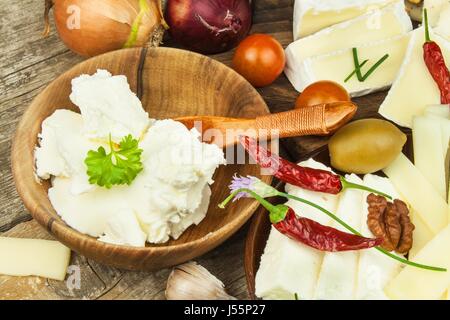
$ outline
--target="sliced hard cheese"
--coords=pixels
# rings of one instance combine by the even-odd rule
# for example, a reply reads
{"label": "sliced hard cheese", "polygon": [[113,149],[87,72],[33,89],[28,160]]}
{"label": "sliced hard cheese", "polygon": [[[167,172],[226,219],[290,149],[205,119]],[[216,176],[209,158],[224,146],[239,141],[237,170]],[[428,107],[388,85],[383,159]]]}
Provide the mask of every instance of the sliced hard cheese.
{"label": "sliced hard cheese", "polygon": [[450,256],[449,252],[450,244],[450,224],[435,237],[414,257],[413,261],[424,264],[447,268],[448,272],[439,272],[426,270],[408,266],[400,272],[400,274],[391,281],[385,289],[386,294],[392,299],[439,299],[450,286]]}
{"label": "sliced hard cheese", "polygon": [[[360,255],[357,278],[356,299],[373,300],[383,300],[387,298],[383,290],[387,283],[393,279],[398,273],[401,267],[401,263],[386,256],[377,250],[370,249],[360,251]],[[394,187],[389,180],[389,179],[370,174],[364,176],[364,185],[386,193],[390,195],[394,198],[400,198]],[[366,200],[369,193],[365,191],[362,198],[362,211],[360,224],[362,234],[367,237],[373,237],[372,233],[369,229],[367,223],[368,205]]]}
{"label": "sliced hard cheese", "polygon": [[450,105],[445,105],[442,104],[438,105],[434,105],[428,106],[425,110],[424,114],[427,116],[435,116],[440,118],[449,119],[450,119]]}
{"label": "sliced hard cheese", "polygon": [[[345,252],[326,252],[320,272],[315,295],[315,298],[321,300],[348,300],[354,298],[356,283],[355,275],[357,272],[359,255],[358,251],[349,251]],[[358,230],[360,225],[363,201],[362,201],[363,191],[354,189],[347,189],[341,194],[336,214],[341,219]],[[362,184],[362,180],[357,176],[353,174],[346,176],[347,180],[354,183]],[[350,232],[333,220],[332,226],[344,232]]]}
{"label": "sliced hard cheese", "polygon": [[32,239],[25,239],[0,237],[0,274],[16,276],[39,276],[59,280],[64,280],[69,262],[70,258],[70,249],[56,241]]}
{"label": "sliced hard cheese", "polygon": [[[313,299],[317,281],[324,254],[324,253],[290,239],[279,233],[276,229],[272,228],[263,256],[261,258],[260,267],[256,275],[255,282],[255,292],[258,297],[266,299],[293,299],[296,293],[300,299]],[[307,199],[335,213],[339,196],[304,190],[290,185],[286,185],[286,191],[297,196]],[[330,223],[330,218],[318,210],[297,201],[290,200],[287,204],[293,208],[297,214],[307,217],[326,225]],[[311,159],[300,164],[304,166],[331,170],[322,164]]]}
{"label": "sliced hard cheese", "polygon": [[330,26],[356,17],[370,11],[378,9],[394,2],[398,2],[398,0],[319,0],[295,0],[293,22],[293,32],[294,40],[314,33],[320,30]]}
{"label": "sliced hard cheese", "polygon": [[419,251],[432,239],[435,235],[425,223],[421,217],[414,210],[410,210],[410,214],[411,220],[415,227],[413,234],[413,244],[411,249],[409,252],[409,259],[414,258]]}
{"label": "sliced hard cheese", "polygon": [[364,74],[374,63],[386,54],[390,55],[365,81],[360,82],[355,75],[345,83],[345,78],[355,69],[354,64],[353,56],[351,48],[305,59],[301,65],[296,69],[295,80],[291,81],[296,84],[296,90],[303,91],[308,85],[320,80],[331,80],[340,83],[353,97],[367,94],[384,88],[390,85],[394,80],[399,70],[404,57],[410,36],[410,34],[405,34],[400,36],[357,47],[360,61],[369,60],[368,64],[361,68]]}
{"label": "sliced hard cheese", "polygon": [[440,12],[438,20],[435,28],[435,32],[441,36],[449,41],[450,41],[450,1],[448,0],[444,0],[448,2]]}
{"label": "sliced hard cheese", "polygon": [[[423,60],[423,51],[422,47],[425,39],[424,28],[423,27],[413,30],[412,35],[402,66],[387,96],[379,108],[379,113],[386,118],[393,121],[399,125],[412,128],[413,116],[422,115],[427,105],[440,104],[440,93],[438,87],[429,72]],[[447,66],[450,62],[450,42],[449,42],[435,34],[431,33],[431,38],[439,44],[442,50]]]}
{"label": "sliced hard cheese", "polygon": [[448,212],[447,203],[441,198],[428,181],[414,165],[407,159],[405,155],[400,154],[398,158],[386,168],[383,171],[389,178],[398,191],[406,200],[411,206],[420,216],[433,233],[437,233],[447,226],[448,218]]}
{"label": "sliced hard cheese", "polygon": [[310,36],[298,40],[290,44],[286,49],[286,63],[285,74],[297,90],[302,90],[301,81],[297,71],[302,67],[303,60],[311,57],[367,44],[407,33],[412,30],[412,24],[408,15],[405,10],[403,1],[390,5],[379,11],[369,13],[356,18],[330,27]]}
{"label": "sliced hard cheese", "polygon": [[413,119],[413,127],[414,161],[416,167],[431,184],[441,197],[446,201],[446,191],[447,185],[445,177],[444,152],[442,138],[442,131],[439,123],[436,123],[436,119],[418,116]]}
{"label": "sliced hard cheese", "polygon": [[423,7],[427,9],[428,17],[428,19],[430,26],[435,27],[437,26],[441,17],[443,12],[450,6],[450,1],[448,0],[424,0]]}

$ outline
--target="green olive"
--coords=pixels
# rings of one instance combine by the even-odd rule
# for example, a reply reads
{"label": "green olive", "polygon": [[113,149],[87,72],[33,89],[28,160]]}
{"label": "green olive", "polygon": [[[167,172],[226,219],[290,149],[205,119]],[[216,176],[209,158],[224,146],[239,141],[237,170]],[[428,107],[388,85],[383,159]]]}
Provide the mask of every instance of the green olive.
{"label": "green olive", "polygon": [[394,125],[387,121],[376,119],[365,119],[352,122],[339,129],[329,141],[329,150],[332,166],[337,169],[344,172],[362,174],[373,173],[386,167],[394,160],[398,157],[407,139],[406,135],[402,132]]}

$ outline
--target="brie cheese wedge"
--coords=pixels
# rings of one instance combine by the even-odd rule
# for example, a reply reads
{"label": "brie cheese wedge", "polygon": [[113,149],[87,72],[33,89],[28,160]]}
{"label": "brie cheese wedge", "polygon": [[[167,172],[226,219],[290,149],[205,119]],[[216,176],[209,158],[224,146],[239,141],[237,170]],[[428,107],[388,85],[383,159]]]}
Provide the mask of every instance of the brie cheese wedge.
{"label": "brie cheese wedge", "polygon": [[[317,280],[324,255],[322,251],[317,250],[296,241],[290,239],[278,231],[274,228],[272,228],[263,256],[261,258],[260,266],[256,276],[255,283],[256,295],[261,298],[268,299],[294,299],[296,293],[300,299],[313,299],[315,291]],[[338,202],[339,196],[306,190],[287,184],[286,191],[291,194],[304,198],[321,206],[334,213]],[[294,209],[296,213],[325,225],[329,225],[331,221],[329,217],[320,211],[312,207],[294,200],[288,200],[287,205]],[[300,164],[304,166],[318,168],[331,171],[331,169],[311,159]]]}
{"label": "brie cheese wedge", "polygon": [[[320,272],[315,294],[315,298],[321,300],[349,300],[354,298],[356,286],[356,278],[355,276],[358,272],[359,251],[332,252],[326,252],[324,258]],[[361,222],[361,215],[363,211],[363,191],[355,189],[347,189],[342,192],[337,209],[336,215],[351,226],[359,230]],[[363,184],[363,181],[355,174],[345,176],[348,181],[359,184]],[[349,233],[349,231],[338,223],[333,220],[331,226],[341,231]]]}
{"label": "brie cheese wedge", "polygon": [[285,50],[286,58],[286,63],[285,74],[297,90],[301,89],[300,78],[296,76],[302,66],[303,61],[308,58],[358,46],[359,46],[404,34],[412,30],[412,23],[405,9],[403,1],[388,6],[378,11],[374,11],[356,18],[327,28],[317,33],[298,40],[290,44]]}
{"label": "brie cheese wedge", "polygon": [[375,91],[381,90],[391,85],[395,78],[401,66],[408,44],[410,33],[400,36],[357,47],[360,63],[368,58],[369,62],[361,69],[364,74],[372,65],[386,54],[390,55],[365,81],[360,82],[355,75],[345,82],[346,79],[355,68],[352,50],[351,48],[305,59],[291,76],[291,81],[297,90],[301,92],[308,86],[316,81],[325,80],[329,80],[334,81],[340,84],[349,92],[352,97],[362,96]]}
{"label": "brie cheese wedge", "polygon": [[[400,70],[388,94],[379,109],[379,114],[401,126],[412,128],[413,118],[415,116],[422,115],[427,105],[440,104],[440,92],[438,87],[427,68],[423,58],[423,45],[425,38],[424,28],[422,27],[413,31],[406,55]],[[431,38],[439,44],[447,64],[450,65],[450,42],[435,34],[430,29]]]}
{"label": "brie cheese wedge", "polygon": [[293,28],[293,32],[294,40],[314,33],[329,26],[351,19],[363,14],[383,7],[398,0],[319,0],[296,0],[294,5]]}

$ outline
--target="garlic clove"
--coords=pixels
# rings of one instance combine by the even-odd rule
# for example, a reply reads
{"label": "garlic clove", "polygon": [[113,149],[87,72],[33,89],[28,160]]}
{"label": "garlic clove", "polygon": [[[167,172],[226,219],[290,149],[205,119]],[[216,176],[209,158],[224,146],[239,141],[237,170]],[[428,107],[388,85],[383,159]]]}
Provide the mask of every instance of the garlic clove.
{"label": "garlic clove", "polygon": [[193,261],[177,266],[172,271],[168,278],[167,285],[165,293],[167,300],[234,300],[237,299],[227,294],[224,288],[224,284],[218,279],[210,273],[207,269]]}

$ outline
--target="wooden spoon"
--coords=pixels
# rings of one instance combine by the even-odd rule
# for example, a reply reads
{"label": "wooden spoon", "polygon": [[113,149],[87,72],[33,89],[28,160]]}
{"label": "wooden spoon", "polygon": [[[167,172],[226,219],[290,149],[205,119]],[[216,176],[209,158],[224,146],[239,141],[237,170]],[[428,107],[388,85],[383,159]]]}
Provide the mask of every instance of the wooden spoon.
{"label": "wooden spoon", "polygon": [[354,103],[347,101],[324,104],[277,113],[250,119],[246,118],[232,118],[212,116],[191,116],[175,118],[175,120],[182,122],[189,129],[195,127],[202,133],[203,142],[214,143],[221,147],[225,147],[233,145],[237,143],[240,135],[245,134],[256,138],[267,139],[277,134],[279,138],[283,138],[308,135],[327,135],[334,132],[349,121],[356,114],[357,107]]}

